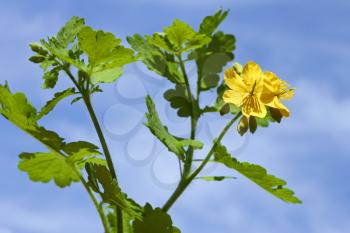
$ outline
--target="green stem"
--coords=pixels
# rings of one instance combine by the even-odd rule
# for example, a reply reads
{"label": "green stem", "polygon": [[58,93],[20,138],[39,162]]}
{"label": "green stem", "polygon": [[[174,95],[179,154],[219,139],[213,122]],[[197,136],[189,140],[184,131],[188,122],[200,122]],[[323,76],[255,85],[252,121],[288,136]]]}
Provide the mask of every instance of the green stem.
{"label": "green stem", "polygon": [[[111,173],[112,179],[113,177],[116,181],[118,183],[116,174],[111,156],[103,133],[97,118],[94,110],[91,103],[90,97],[89,95],[84,97],[83,98],[86,106],[88,110],[99,138],[106,158],[107,164]],[[117,220],[117,232],[119,233],[123,233],[123,214],[121,208],[117,206],[116,208]]]}
{"label": "green stem", "polygon": [[[180,54],[178,56],[180,67],[180,68],[184,77],[185,83],[185,84],[190,101],[192,105],[191,118],[191,133],[190,137],[193,141],[194,140],[196,136],[196,131],[197,123],[198,119],[194,111],[196,107],[195,105],[196,99],[194,99],[192,93],[189,81],[186,70],[185,65]],[[193,157],[194,149],[192,146],[189,146],[187,153],[183,174],[182,178],[186,178],[191,171]]]}
{"label": "green stem", "polygon": [[95,207],[98,212],[104,228],[105,232],[106,233],[110,233],[109,224],[105,214],[102,208],[99,204],[98,201],[86,182],[83,177],[80,176],[80,179],[85,189],[88,193],[95,206]]}
{"label": "green stem", "polygon": [[174,192],[165,204],[162,209],[163,211],[167,212],[175,202],[178,199],[188,186],[196,177],[210,160],[211,157],[214,152],[216,147],[221,141],[229,129],[242,114],[238,113],[224,128],[218,137],[215,141],[212,147],[200,165],[189,177],[182,180],[180,182],[178,186]]}
{"label": "green stem", "polygon": [[[99,139],[105,156],[109,170],[113,179],[118,183],[116,172],[113,163],[111,155],[107,144],[102,130],[94,110],[91,103],[90,95],[87,91],[89,90],[82,89],[77,82],[74,76],[70,71],[69,68],[64,68],[65,71],[69,77],[73,82],[81,94],[88,111],[91,119],[93,123],[94,127]],[[117,207],[117,232],[119,233],[123,233],[123,222],[122,211],[120,207]]]}
{"label": "green stem", "polygon": [[94,110],[92,106],[91,101],[89,96],[84,95],[83,98],[94,126],[97,134],[99,138],[100,142],[106,158],[107,164],[111,174],[112,178],[116,179],[117,180],[116,174],[111,156],[105,138],[98,120]]}

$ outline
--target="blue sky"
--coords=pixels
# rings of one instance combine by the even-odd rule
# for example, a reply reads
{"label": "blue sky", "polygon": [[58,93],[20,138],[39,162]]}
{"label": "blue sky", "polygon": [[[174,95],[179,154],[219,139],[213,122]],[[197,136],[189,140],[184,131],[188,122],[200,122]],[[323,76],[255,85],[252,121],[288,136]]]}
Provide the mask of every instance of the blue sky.
{"label": "blue sky", "polygon": [[[170,212],[176,225],[185,233],[204,232],[270,233],[274,232],[295,233],[350,233],[350,169],[350,147],[348,143],[350,106],[348,67],[350,59],[350,3],[346,0],[295,1],[273,0],[240,0],[227,1],[193,0],[163,1],[159,0],[99,1],[37,1],[1,0],[0,5],[0,81],[8,80],[13,90],[25,92],[35,106],[42,106],[54,92],[41,90],[41,70],[26,59],[30,56],[28,43],[53,34],[73,15],[84,17],[88,25],[114,33],[122,39],[134,33],[149,34],[161,30],[176,18],[183,20],[197,28],[203,17],[216,11],[220,7],[232,9],[229,16],[220,28],[235,35],[237,39],[236,61],[243,63],[249,60],[257,61],[265,69],[273,71],[297,88],[296,97],[288,104],[292,113],[291,118],[278,125],[259,130],[255,135],[241,138],[231,132],[223,141],[240,160],[261,164],[271,173],[288,181],[288,185],[304,201],[303,205],[288,205],[274,198],[237,174],[238,179],[216,183],[197,182],[189,188]],[[142,204],[148,201],[156,206],[162,205],[174,187],[177,177],[177,163],[142,125],[145,108],[142,97],[148,92],[158,101],[157,106],[163,121],[169,124],[173,133],[186,136],[189,122],[175,117],[174,113],[162,99],[162,91],[170,87],[169,83],[149,72],[140,64],[127,66],[125,75],[114,85],[104,86],[105,92],[95,97],[94,102],[111,146],[123,189]],[[79,183],[67,189],[58,189],[52,184],[31,183],[25,174],[17,170],[18,154],[23,151],[30,152],[44,150],[39,144],[1,118],[0,143],[2,148],[0,168],[0,233],[44,233],[103,232],[91,203]],[[48,128],[56,130],[68,140],[88,140],[98,143],[84,107],[79,104],[70,106],[66,100],[43,123]],[[213,115],[200,123],[200,138],[207,143],[221,129],[227,120]],[[205,174],[233,174],[229,171],[216,166],[206,169]],[[70,84],[61,78],[58,90]]]}

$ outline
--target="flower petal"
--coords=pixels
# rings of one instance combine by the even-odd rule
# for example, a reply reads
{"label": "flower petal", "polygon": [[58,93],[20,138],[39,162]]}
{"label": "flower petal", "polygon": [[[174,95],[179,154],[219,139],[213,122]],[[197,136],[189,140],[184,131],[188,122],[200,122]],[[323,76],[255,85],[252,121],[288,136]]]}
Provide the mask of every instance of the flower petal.
{"label": "flower petal", "polygon": [[253,95],[250,95],[244,99],[243,102],[242,111],[243,115],[247,117],[251,116],[255,116],[260,118],[264,118],[266,115],[267,111],[265,105],[260,101],[258,97]]}
{"label": "flower petal", "polygon": [[267,106],[271,106],[270,107],[278,109],[284,117],[289,117],[290,115],[290,113],[287,107],[282,103],[278,97],[275,97],[271,103],[267,104]]}
{"label": "flower petal", "polygon": [[260,96],[260,100],[265,104],[267,105],[273,102],[273,101],[276,96],[275,92],[272,90],[271,86],[267,85],[264,85],[263,90]]}
{"label": "flower petal", "polygon": [[224,79],[226,84],[230,89],[246,93],[248,91],[241,77],[237,74],[233,68],[228,68],[230,69],[225,70],[224,75]]}
{"label": "flower petal", "polygon": [[277,95],[279,94],[281,85],[281,81],[278,77],[277,75],[272,72],[268,71],[264,72],[263,74],[265,86],[267,86],[269,90]]}
{"label": "flower petal", "polygon": [[239,92],[231,90],[226,90],[223,95],[223,99],[225,103],[232,103],[239,107],[242,105],[242,102],[244,98],[247,94],[246,94]]}
{"label": "flower petal", "polygon": [[244,67],[242,72],[242,76],[245,84],[250,87],[252,87],[256,81],[260,79],[262,72],[262,71],[259,65],[252,61],[249,61]]}

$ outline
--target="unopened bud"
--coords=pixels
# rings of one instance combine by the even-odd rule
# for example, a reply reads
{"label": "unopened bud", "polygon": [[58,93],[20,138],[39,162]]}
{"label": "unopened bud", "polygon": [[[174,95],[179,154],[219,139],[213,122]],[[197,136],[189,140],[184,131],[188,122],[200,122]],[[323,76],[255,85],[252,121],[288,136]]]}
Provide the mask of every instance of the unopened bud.
{"label": "unopened bud", "polygon": [[242,65],[241,64],[236,62],[236,63],[233,64],[233,67],[236,72],[240,75],[242,73],[243,69]]}
{"label": "unopened bud", "polygon": [[31,57],[30,56],[29,60],[34,63],[40,63],[44,61],[45,59],[45,57],[36,55]]}

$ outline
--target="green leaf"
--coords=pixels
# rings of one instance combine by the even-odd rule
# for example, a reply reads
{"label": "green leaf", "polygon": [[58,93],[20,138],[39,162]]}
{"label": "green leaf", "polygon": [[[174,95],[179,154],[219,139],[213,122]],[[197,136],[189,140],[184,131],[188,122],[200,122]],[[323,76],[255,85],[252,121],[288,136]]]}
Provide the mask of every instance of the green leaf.
{"label": "green leaf", "polygon": [[49,71],[45,71],[44,76],[43,74],[44,84],[43,83],[42,88],[46,89],[49,88],[54,88],[57,82],[59,75],[60,70],[61,72],[61,68],[59,67],[54,67]]}
{"label": "green leaf", "polygon": [[36,123],[37,115],[36,109],[29,103],[26,97],[23,93],[18,93],[12,94],[9,89],[5,86],[0,85],[0,112],[4,117],[15,125],[35,138],[44,144],[53,149],[60,149],[63,144],[63,139],[59,137],[56,133],[47,130]]}
{"label": "green leaf", "polygon": [[[67,63],[74,66],[75,67],[80,70],[87,71],[88,67],[86,66],[82,60],[80,60],[72,50],[64,47],[58,42],[56,37],[52,37],[47,41],[46,41],[42,39],[40,40],[41,44],[52,54],[47,58],[50,59],[55,59],[57,58],[65,63]],[[64,68],[57,64],[57,65],[53,67],[58,68],[63,69],[61,68]]]}
{"label": "green leaf", "polygon": [[143,209],[143,216],[142,220],[134,220],[133,225],[134,233],[173,233],[177,232],[180,233],[180,230],[172,225],[173,224],[170,216],[159,208],[152,209],[154,208],[148,203],[147,203]]}
{"label": "green leaf", "polygon": [[214,160],[219,163],[223,164],[229,168],[232,168],[252,181],[262,188],[276,197],[288,203],[292,203],[297,204],[302,203],[294,194],[292,190],[285,188],[286,182],[283,180],[267,173],[266,169],[258,165],[253,164],[245,162],[240,162],[235,158],[231,157],[226,148],[222,145],[218,144],[215,148],[214,155]]}
{"label": "green leaf", "polygon": [[26,172],[29,176],[29,178],[33,181],[46,183],[52,180],[54,180],[57,186],[62,188],[68,186],[73,182],[79,181],[79,177],[76,172],[74,167],[67,163],[66,158],[55,152],[48,152],[46,153],[38,152],[36,153],[22,153],[20,156],[21,160],[19,163],[18,168],[22,171]]}
{"label": "green leaf", "polygon": [[[97,150],[97,147],[90,143],[84,142],[77,142],[65,144],[62,138],[58,136],[55,132],[49,131],[37,124],[38,116],[36,110],[28,101],[23,93],[12,94],[6,85],[4,86],[0,85],[0,112],[5,118],[24,131],[36,139],[49,149],[49,152],[23,153],[20,156],[21,159],[18,166],[20,170],[27,172],[31,180],[35,181],[46,182],[53,180],[60,187],[64,187],[70,185],[71,183],[79,180],[79,172],[78,168],[84,167],[86,162],[100,164],[105,164],[105,161],[96,156],[100,154]],[[62,150],[67,154],[63,155]]]}
{"label": "green leaf", "polygon": [[229,62],[233,60],[234,56],[233,51],[235,48],[235,37],[229,34],[225,34],[221,31],[215,32],[217,28],[226,17],[228,15],[228,11],[222,11],[221,9],[214,15],[205,17],[201,24],[199,32],[211,37],[211,41],[207,45],[197,49],[189,54],[189,59],[194,59],[197,65],[198,83],[199,91],[206,91],[216,87],[220,79],[219,75],[222,71],[224,66]]}
{"label": "green leaf", "polygon": [[[113,179],[107,167],[102,165],[94,164],[87,163],[86,166],[88,174],[89,183],[90,187],[92,187],[94,191],[100,193],[102,197],[104,202],[112,204],[119,207],[128,214],[133,219],[141,219],[141,208],[136,202],[131,199],[127,197],[127,195],[122,192],[117,183],[115,179]],[[103,187],[103,191],[101,191],[99,186]]]}
{"label": "green leaf", "polygon": [[230,11],[224,11],[221,9],[220,9],[212,16],[208,16],[204,18],[200,26],[200,28],[199,32],[203,34],[210,35],[214,32],[217,28],[227,16],[229,12]]}
{"label": "green leaf", "polygon": [[146,125],[155,136],[166,146],[169,151],[174,153],[179,159],[183,160],[184,158],[185,151],[183,147],[190,146],[194,147],[196,149],[200,149],[203,147],[203,143],[195,140],[186,139],[178,138],[169,133],[167,128],[164,126],[160,120],[153,101],[150,96],[146,96],[146,101],[148,112],[146,115],[147,120]]}
{"label": "green leaf", "polygon": [[189,25],[181,21],[182,20],[175,19],[171,26],[164,28],[164,33],[157,33],[152,36],[154,37],[147,37],[148,41],[157,46],[171,53],[178,54],[201,47],[207,44],[211,41],[210,37],[206,36],[206,35],[195,32]]}
{"label": "green leaf", "polygon": [[199,177],[195,179],[200,179],[206,181],[222,181],[226,179],[236,179],[236,177],[228,176],[202,176],[204,177]]}
{"label": "green leaf", "polygon": [[69,88],[61,92],[55,93],[54,98],[47,102],[45,106],[42,108],[40,112],[37,116],[36,120],[40,120],[42,117],[46,115],[53,110],[56,105],[62,100],[67,97],[72,95],[75,94],[75,89],[73,88]]}
{"label": "green leaf", "polygon": [[234,56],[233,52],[232,52],[235,48],[235,40],[234,36],[229,34],[225,34],[219,31],[212,35],[212,41],[206,46],[202,48],[195,51],[191,56],[195,58],[198,69],[197,71],[199,78],[199,83],[200,91],[206,91],[217,86],[219,79],[219,75],[222,71],[224,66],[229,62],[233,60]]}
{"label": "green leaf", "polygon": [[136,34],[131,37],[127,37],[127,41],[132,47],[132,48],[138,52],[138,56],[147,67],[149,70],[153,71],[162,76],[167,78],[170,81],[175,84],[184,84],[185,82],[183,75],[181,74],[179,64],[175,60],[174,55],[161,50],[141,36]]}
{"label": "green leaf", "polygon": [[48,39],[48,41],[42,40],[40,41],[43,47],[54,55],[58,57],[58,58],[75,66],[78,68],[86,68],[83,62],[73,56],[72,51],[75,45],[71,46],[71,45],[76,39],[79,32],[84,26],[85,23],[83,18],[81,18],[74,16],[61,28],[57,35]]}
{"label": "green leaf", "polygon": [[21,171],[27,172],[31,180],[46,183],[52,180],[60,187],[64,187],[69,186],[72,182],[76,182],[80,180],[80,175],[79,170],[85,167],[85,163],[94,164],[98,164],[97,160],[102,164],[107,165],[104,159],[97,157],[100,153],[95,145],[82,141],[65,144],[62,148],[63,151],[69,155],[67,157],[59,151],[61,150],[47,152],[27,153],[22,153],[20,156],[21,159],[18,166]]}
{"label": "green leaf", "polygon": [[197,102],[195,102],[195,109],[193,109],[192,101],[190,97],[189,98],[188,93],[185,86],[183,85],[176,85],[175,89],[171,89],[167,90],[164,94],[164,98],[169,101],[172,108],[177,109],[178,109],[177,114],[178,116],[183,117],[188,117],[192,115],[192,111],[193,111],[195,116],[197,116],[200,114],[200,110]]}
{"label": "green leaf", "polygon": [[67,158],[67,162],[71,164],[76,164],[80,169],[84,168],[86,163],[107,166],[106,160],[98,156],[102,154],[98,150],[97,146],[89,142],[83,141],[76,141],[78,142],[73,142],[65,144],[62,148],[62,150],[70,156]]}
{"label": "green leaf", "polygon": [[210,74],[203,76],[203,77],[200,82],[200,89],[201,91],[210,90],[211,88],[215,88],[217,86],[220,79],[219,75],[215,74]]}
{"label": "green leaf", "polygon": [[[60,71],[63,67],[57,62],[58,59],[62,61],[73,65],[79,69],[86,70],[87,68],[83,62],[79,60],[79,56],[76,56],[77,53],[75,45],[71,45],[76,39],[78,33],[84,25],[84,19],[76,17],[72,17],[61,29],[56,36],[48,38],[47,40],[41,39],[39,43],[35,42],[30,44],[30,46],[33,52],[37,53],[37,55],[31,57],[30,60],[37,62],[39,61],[41,67],[45,72],[43,77],[44,81],[43,88],[53,88],[56,84]],[[39,60],[36,57],[41,56]]]}
{"label": "green leaf", "polygon": [[135,57],[133,55],[133,50],[124,47],[120,45],[121,40],[115,37],[112,33],[108,33],[101,31],[95,31],[89,27],[85,27],[80,30],[78,34],[79,48],[87,54],[89,61],[88,74],[92,76],[95,83],[107,83],[115,81],[123,72],[122,68],[124,65],[135,61]]}
{"label": "green leaf", "polygon": [[176,49],[172,43],[171,45],[171,43],[167,37],[165,33],[156,33],[152,36],[146,35],[145,37],[149,43],[157,47],[167,51],[167,52],[174,53],[175,53]]}
{"label": "green leaf", "polygon": [[69,45],[74,42],[80,30],[84,27],[85,23],[84,19],[74,16],[60,29],[55,38],[57,39],[55,41],[58,46],[65,49],[68,48]]}

